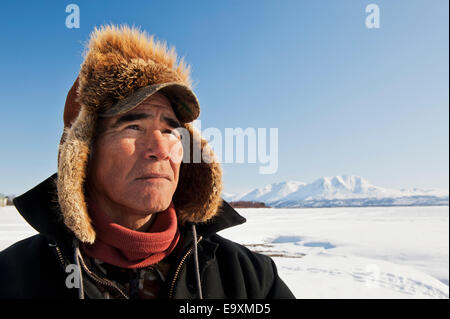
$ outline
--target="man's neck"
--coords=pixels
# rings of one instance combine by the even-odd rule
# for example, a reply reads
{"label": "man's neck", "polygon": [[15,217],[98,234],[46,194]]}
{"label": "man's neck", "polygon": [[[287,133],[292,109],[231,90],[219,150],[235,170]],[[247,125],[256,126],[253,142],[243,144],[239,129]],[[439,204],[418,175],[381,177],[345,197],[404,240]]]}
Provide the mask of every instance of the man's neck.
{"label": "man's neck", "polygon": [[97,196],[91,192],[89,196],[90,200],[95,202],[97,207],[112,220],[112,222],[135,231],[146,232],[150,227],[154,220],[155,214],[147,214],[140,212],[136,212],[117,204],[111,202],[107,199],[101,196]]}

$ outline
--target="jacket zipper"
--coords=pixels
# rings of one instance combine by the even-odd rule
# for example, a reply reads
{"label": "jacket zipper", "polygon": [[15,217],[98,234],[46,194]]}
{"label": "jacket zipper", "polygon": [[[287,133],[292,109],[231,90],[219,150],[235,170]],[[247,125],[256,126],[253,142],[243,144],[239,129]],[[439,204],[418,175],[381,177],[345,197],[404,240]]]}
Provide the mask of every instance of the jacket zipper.
{"label": "jacket zipper", "polygon": [[[170,287],[169,294],[169,299],[172,299],[173,297],[175,283],[176,281],[182,266],[186,259],[190,254],[192,251],[194,247],[192,246],[186,253],[183,257],[179,264],[177,268],[172,282]],[[202,236],[201,235],[197,241],[197,245],[202,239]]]}
{"label": "jacket zipper", "polygon": [[65,263],[60,249],[59,246],[55,245],[55,249],[57,253],[57,255],[61,264],[64,269],[65,267]]}
{"label": "jacket zipper", "polygon": [[[90,271],[85,264],[83,259],[81,257],[81,265],[86,273],[96,282],[100,284],[117,290],[125,299],[129,299],[128,295],[125,293],[118,287],[113,283],[105,279],[103,279],[98,276]],[[50,246],[54,246],[59,260],[64,269],[65,269],[65,265],[64,258],[63,258],[61,250],[58,245],[54,244]]]}
{"label": "jacket zipper", "polygon": [[100,277],[94,273],[89,270],[85,264],[83,259],[81,257],[81,265],[86,274],[92,279],[96,282],[100,284],[114,289],[122,295],[125,299],[129,299],[129,296],[118,287],[117,285],[110,281],[106,279]]}
{"label": "jacket zipper", "polygon": [[[129,299],[128,295],[125,293],[116,285],[108,280],[100,278],[95,274],[90,271],[85,264],[83,259],[81,259],[81,265],[85,271],[89,276],[92,279],[98,283],[117,290],[125,299]],[[172,299],[173,297],[174,287],[180,271],[186,259],[191,253],[194,247],[192,246],[186,253],[183,257],[179,264],[177,268],[172,282],[170,288],[169,294],[169,298]],[[56,252],[63,267],[65,266],[64,260],[59,246],[55,245]],[[201,235],[197,241],[197,245],[202,239]]]}

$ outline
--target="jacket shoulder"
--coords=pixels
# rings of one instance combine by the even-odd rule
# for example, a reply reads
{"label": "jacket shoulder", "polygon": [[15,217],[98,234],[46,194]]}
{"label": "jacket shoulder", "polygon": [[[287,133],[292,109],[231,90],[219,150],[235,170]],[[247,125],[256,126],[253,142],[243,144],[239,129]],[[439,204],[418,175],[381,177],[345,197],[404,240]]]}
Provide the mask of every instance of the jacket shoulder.
{"label": "jacket shoulder", "polygon": [[45,240],[42,235],[38,234],[19,241],[6,248],[0,252],[0,275],[4,275],[4,271],[6,271],[10,268],[17,268],[17,266],[20,266],[29,261],[34,259],[34,254],[39,252],[44,244]]}
{"label": "jacket shoulder", "polygon": [[271,257],[255,252],[240,244],[216,234],[208,238],[213,242],[217,244],[217,248],[215,253],[217,261],[221,266],[221,271],[226,273],[224,275],[234,279],[233,282],[238,287],[240,282],[243,289],[247,292],[245,298],[271,299],[272,298],[278,299],[295,298],[290,290],[279,276],[276,265]]}
{"label": "jacket shoulder", "polygon": [[247,260],[255,266],[266,268],[271,265],[272,259],[268,256],[252,251],[250,249],[243,245],[223,237],[217,234],[216,234],[208,238],[213,242],[217,244],[217,252],[221,254],[227,255],[227,257],[236,256],[238,259]]}
{"label": "jacket shoulder", "polygon": [[58,293],[58,289],[55,289],[54,283],[56,278],[59,273],[63,272],[62,268],[58,267],[56,260],[48,246],[48,241],[43,235],[38,234],[20,241],[14,244],[0,252],[0,298],[30,298],[37,297],[41,298]]}

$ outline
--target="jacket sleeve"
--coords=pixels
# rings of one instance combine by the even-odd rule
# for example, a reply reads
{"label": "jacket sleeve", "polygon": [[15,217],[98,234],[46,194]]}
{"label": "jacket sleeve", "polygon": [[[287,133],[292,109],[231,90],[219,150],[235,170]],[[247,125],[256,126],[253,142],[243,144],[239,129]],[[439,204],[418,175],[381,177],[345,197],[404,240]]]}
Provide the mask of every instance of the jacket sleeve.
{"label": "jacket sleeve", "polygon": [[76,289],[68,289],[65,284],[66,274],[49,248],[47,239],[43,236],[38,234],[20,241],[5,249],[0,252],[0,299],[29,299],[33,298],[46,299],[76,298],[77,294]]}
{"label": "jacket sleeve", "polygon": [[272,259],[271,257],[270,259],[274,278],[273,281],[272,285],[266,297],[266,299],[295,299],[295,296],[281,278],[279,277],[276,265]]}

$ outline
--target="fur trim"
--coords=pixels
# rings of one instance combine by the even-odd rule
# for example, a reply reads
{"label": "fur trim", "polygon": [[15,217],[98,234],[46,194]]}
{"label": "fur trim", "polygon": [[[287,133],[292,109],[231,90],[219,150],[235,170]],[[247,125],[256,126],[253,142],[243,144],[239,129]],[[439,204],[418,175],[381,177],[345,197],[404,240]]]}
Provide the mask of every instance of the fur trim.
{"label": "fur trim", "polygon": [[105,26],[93,31],[86,55],[80,71],[78,95],[80,105],[95,109],[105,109],[111,107],[119,100],[129,95],[141,87],[153,84],[172,82],[178,82],[190,87],[191,83],[189,72],[190,67],[186,65],[182,59],[179,63],[174,48],[169,50],[166,44],[156,41],[151,37],[135,28],[110,26]]}
{"label": "fur trim", "polygon": [[95,239],[95,233],[87,209],[84,190],[84,184],[86,177],[86,172],[90,148],[95,128],[96,117],[95,113],[87,111],[87,108],[82,108],[72,127],[64,132],[65,138],[59,149],[58,174],[57,185],[59,202],[66,226],[76,235],[80,241],[88,243],[93,243]]}
{"label": "fur trim", "polygon": [[[198,223],[199,222],[206,222],[216,214],[222,203],[221,192],[222,194],[222,172],[220,164],[218,163],[212,150],[205,139],[202,138],[200,133],[189,124],[183,125],[190,132],[190,163],[181,162],[179,182],[173,200],[181,223],[190,222]],[[202,157],[200,163],[194,163],[194,145],[201,145],[201,150]]]}
{"label": "fur trim", "polygon": [[[64,130],[59,150],[57,187],[59,202],[66,226],[70,229],[81,242],[90,243],[95,242],[95,231],[88,213],[84,190],[88,160],[97,120],[98,112],[113,106],[118,100],[127,96],[141,87],[156,83],[177,82],[190,86],[189,68],[183,61],[179,61],[173,48],[169,50],[165,44],[158,42],[135,28],[110,26],[94,29],[78,79],[77,101],[82,108],[72,125]],[[182,124],[190,131],[191,151],[194,145],[201,145],[203,155],[200,163],[193,163],[192,151],[190,163],[181,163],[179,182],[173,200],[180,224],[188,222],[205,222],[213,217],[218,211],[222,203],[221,195],[222,187],[222,173],[221,168],[206,140],[189,124]]]}

